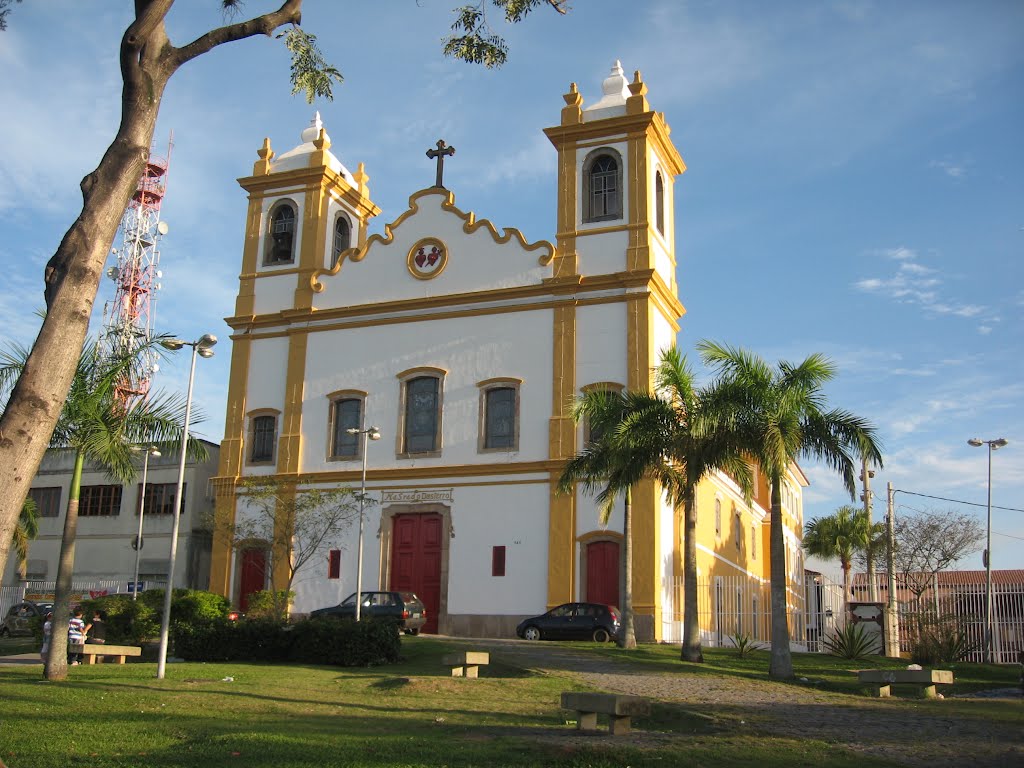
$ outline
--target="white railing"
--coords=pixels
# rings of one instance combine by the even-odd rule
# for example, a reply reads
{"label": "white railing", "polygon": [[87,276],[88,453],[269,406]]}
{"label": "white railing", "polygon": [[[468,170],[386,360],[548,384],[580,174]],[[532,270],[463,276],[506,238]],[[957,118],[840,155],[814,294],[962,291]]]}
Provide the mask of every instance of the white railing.
{"label": "white railing", "polygon": [[[27,600],[41,602],[52,601],[55,589],[55,582],[30,581],[8,586],[0,587],[0,617],[5,616],[8,610],[12,605]],[[111,594],[124,590],[124,581],[118,580],[75,580],[72,586],[72,602],[99,596],[103,594]]]}

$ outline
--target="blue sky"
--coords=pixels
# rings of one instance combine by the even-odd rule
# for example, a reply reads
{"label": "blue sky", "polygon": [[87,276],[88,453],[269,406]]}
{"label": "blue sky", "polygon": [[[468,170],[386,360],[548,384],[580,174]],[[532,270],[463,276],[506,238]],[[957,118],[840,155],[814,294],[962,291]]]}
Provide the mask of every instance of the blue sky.
{"label": "blue sky", "polygon": [[[512,52],[505,68],[493,72],[442,58],[440,41],[450,22],[451,0],[340,3],[309,0],[303,24],[346,78],[332,102],[312,106],[289,94],[287,56],[280,42],[261,38],[237,43],[195,61],[171,79],[156,135],[159,152],[173,129],[174,147],[163,217],[171,226],[162,248],[163,287],[156,309],[158,330],[193,338],[210,331],[222,338],[216,357],[199,365],[195,397],[208,416],[197,430],[210,440],[222,437],[229,352],[227,325],[237,285],[246,201],[234,179],[249,173],[265,135],[279,153],[296,145],[315,108],[320,110],[338,156],[350,169],[365,161],[380,227],[403,211],[409,194],[433,183],[433,165],[423,154],[441,136],[458,149],[444,176],[460,207],[522,231],[529,240],[554,239],[554,151],[540,130],[558,122],[563,92],[576,80],[587,104],[599,99],[601,82],[614,59],[643,72],[653,109],[664,111],[688,168],[676,185],[678,280],[686,314],[678,343],[687,352],[703,337],[746,347],[773,361],[822,352],[838,363],[841,376],[827,389],[832,403],[875,421],[884,444],[886,466],[875,477],[880,520],[886,481],[903,490],[985,504],[986,453],[965,443],[970,436],[1011,441],[993,456],[993,505],[1024,509],[1024,374],[1021,314],[1024,307],[1024,6],[1018,2],[717,2],[578,0],[566,18],[540,8],[518,27],[503,27]],[[0,41],[0,208],[1,320],[8,337],[28,343],[35,335],[43,266],[80,208],[79,179],[94,167],[118,125],[120,88],[117,49],[132,3],[51,0],[16,5]],[[993,567],[1024,568],[1024,511],[993,512]],[[216,0],[190,1],[171,11],[169,36],[180,45],[221,20]],[[807,462],[806,518],[829,514],[848,499],[829,471]],[[897,494],[897,511],[955,509],[985,515],[985,509]],[[183,390],[188,362],[166,360],[156,386]],[[248,0],[246,11],[259,13],[274,3]],[[97,306],[111,297],[113,284],[104,282]],[[978,554],[962,567],[981,568]]]}

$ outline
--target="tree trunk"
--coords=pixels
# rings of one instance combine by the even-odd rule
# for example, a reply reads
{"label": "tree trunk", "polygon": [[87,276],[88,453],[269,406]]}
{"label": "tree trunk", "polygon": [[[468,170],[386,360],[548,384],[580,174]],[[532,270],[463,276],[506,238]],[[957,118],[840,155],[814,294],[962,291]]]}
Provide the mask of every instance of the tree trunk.
{"label": "tree trunk", "polygon": [[66,679],[68,668],[67,654],[70,611],[70,595],[72,590],[81,480],[84,463],[84,453],[77,449],[69,494],[59,558],[55,592],[50,648],[44,668],[44,678],[57,682]]}
{"label": "tree trunk", "polygon": [[622,612],[622,623],[618,644],[621,648],[629,650],[636,648],[636,644],[632,603],[632,561],[633,555],[631,509],[631,492],[628,488],[625,493],[624,508],[623,561],[622,596],[623,601]]}
{"label": "tree trunk", "polygon": [[164,86],[170,74],[161,63],[143,71],[143,65],[136,60],[132,78],[126,77],[122,92],[122,115],[118,132],[96,169],[82,180],[83,208],[46,267],[44,294],[48,312],[0,420],[0,499],[0,574],[4,571],[21,506],[45,452],[71,384],[86,334],[104,265],[127,204],[135,191],[149,153]]}
{"label": "tree trunk", "polygon": [[695,497],[692,488],[687,494],[684,501],[683,575],[684,581],[684,620],[683,643],[681,650],[681,661],[702,663],[704,659],[701,646],[698,607],[698,595],[696,549],[696,533],[697,513]]}
{"label": "tree trunk", "polygon": [[841,564],[843,576],[843,592],[844,600],[843,604],[844,620],[849,620],[849,605],[851,593],[850,582],[850,574],[852,563],[845,559]]}
{"label": "tree trunk", "polygon": [[771,633],[771,648],[769,677],[779,679],[788,679],[794,677],[789,636],[787,595],[788,577],[786,563],[786,553],[781,504],[781,479],[773,479],[771,486],[770,553]]}

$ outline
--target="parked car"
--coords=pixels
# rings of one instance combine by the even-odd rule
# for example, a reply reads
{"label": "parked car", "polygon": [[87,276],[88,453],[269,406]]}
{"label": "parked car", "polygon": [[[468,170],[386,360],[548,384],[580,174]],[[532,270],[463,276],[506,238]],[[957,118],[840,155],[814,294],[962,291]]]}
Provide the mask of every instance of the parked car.
{"label": "parked car", "polygon": [[617,607],[602,604],[575,602],[561,605],[541,615],[525,619],[517,627],[516,632],[519,637],[529,640],[554,639],[579,639],[605,642],[618,637],[620,626],[620,617]]}
{"label": "parked car", "polygon": [[[420,629],[426,622],[426,609],[423,603],[414,593],[387,591],[385,592],[361,592],[362,598],[360,609],[360,617],[371,617],[375,619],[388,618],[395,619],[406,634],[415,635],[419,633]],[[354,592],[340,604],[311,611],[310,618],[336,616],[342,618],[355,618],[356,596]]]}
{"label": "parked car", "polygon": [[0,625],[0,636],[27,635],[32,635],[31,620],[36,617],[45,617],[53,608],[53,604],[49,602],[40,602],[24,601],[11,606]]}

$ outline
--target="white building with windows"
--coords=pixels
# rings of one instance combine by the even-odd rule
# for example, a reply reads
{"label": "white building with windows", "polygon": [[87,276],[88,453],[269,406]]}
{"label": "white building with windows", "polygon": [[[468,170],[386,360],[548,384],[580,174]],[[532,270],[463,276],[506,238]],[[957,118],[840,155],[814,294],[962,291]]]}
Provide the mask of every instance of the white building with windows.
{"label": "white building with windows", "polygon": [[[179,464],[178,451],[165,451],[161,456],[149,456],[144,499],[142,483],[143,456],[138,459],[139,474],[132,483],[124,484],[111,480],[101,468],[87,462],[83,471],[80,492],[73,581],[77,587],[103,583],[118,584],[108,591],[127,591],[134,578],[140,511],[142,508],[142,548],[139,560],[139,578],[143,589],[166,586],[172,521]],[[31,542],[26,567],[20,568],[13,550],[3,580],[4,586],[24,586],[33,590],[55,581],[75,458],[71,449],[48,449],[28,494],[36,503],[40,534]],[[213,500],[211,481],[218,464],[218,445],[203,441],[209,454],[205,461],[187,460],[174,580],[174,586],[206,589],[209,583]]]}
{"label": "white building with windows", "polygon": [[[363,588],[415,590],[428,606],[428,632],[509,635],[521,618],[574,599],[618,604],[622,512],[604,529],[589,495],[556,493],[564,462],[584,445],[585,429],[570,418],[573,399],[589,388],[648,388],[660,351],[674,344],[684,309],[677,297],[673,187],[685,167],[661,113],[651,110],[639,71],[629,80],[616,62],[596,103],[586,106],[574,83],[564,95],[559,124],[544,130],[557,154],[555,236],[531,241],[518,230],[461,208],[441,177],[444,144],[438,141],[438,184],[412,193],[406,210],[391,218],[381,234],[368,235],[368,222],[381,211],[372,201],[362,163],[353,174],[337,159],[319,115],[302,134],[300,145],[277,157],[266,139],[250,176],[239,180],[249,199],[239,289],[231,324],[233,346],[225,433],[217,482],[217,513],[228,520],[247,513],[238,483],[249,476],[273,476],[298,492],[312,486],[359,485],[365,457],[370,505],[364,542]],[[652,480],[634,489],[634,600],[639,638],[661,639],[681,573],[681,513],[665,503]],[[358,541],[355,527],[300,571],[294,585],[296,614],[334,603],[355,590]],[[248,595],[282,579],[268,572],[267,542],[252,541],[243,549],[219,538],[214,544],[210,587],[245,605]],[[767,516],[743,506],[743,529],[767,542]],[[384,435],[364,458],[362,436],[349,432],[373,425]],[[722,560],[709,543],[707,573]],[[717,481],[731,500],[738,496],[724,477]]]}

